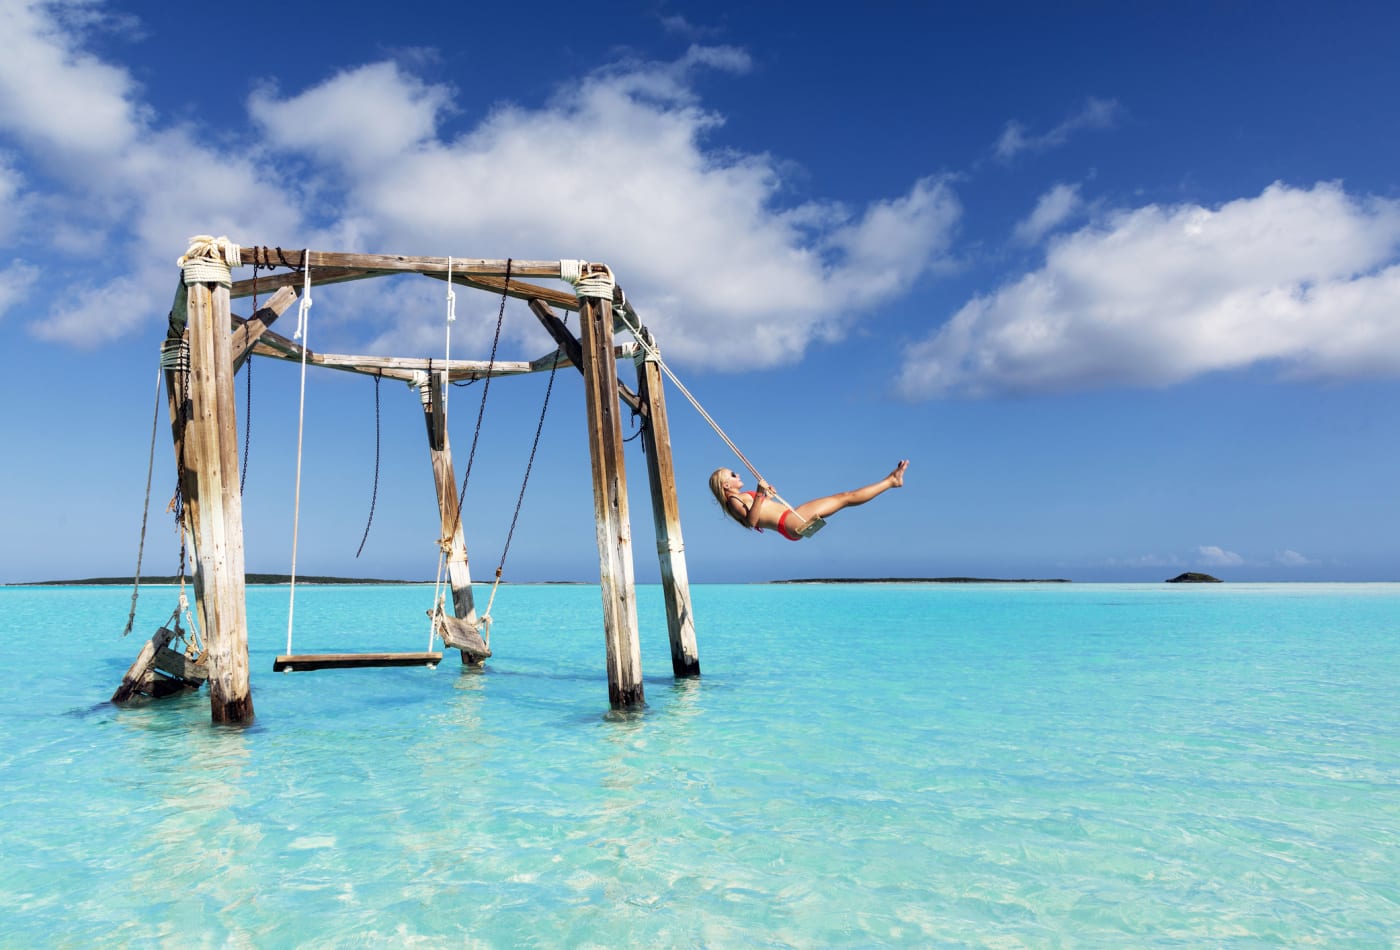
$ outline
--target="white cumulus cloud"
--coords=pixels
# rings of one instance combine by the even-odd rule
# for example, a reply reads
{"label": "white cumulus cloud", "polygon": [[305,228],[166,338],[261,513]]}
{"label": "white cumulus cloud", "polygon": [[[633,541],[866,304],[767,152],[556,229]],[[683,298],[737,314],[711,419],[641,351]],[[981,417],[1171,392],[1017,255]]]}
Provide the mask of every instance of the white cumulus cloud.
{"label": "white cumulus cloud", "polygon": [[[705,137],[724,117],[700,108],[691,84],[697,69],[743,73],[750,63],[746,54],[730,47],[696,47],[674,62],[626,62],[605,68],[562,90],[541,109],[501,104],[461,135],[451,139],[435,132],[437,115],[454,101],[447,90],[424,85],[383,64],[362,67],[287,98],[261,89],[249,107],[278,149],[310,156],[333,168],[345,182],[339,228],[368,247],[426,254],[547,259],[575,257],[608,262],[673,361],[740,369],[798,359],[813,339],[838,339],[863,312],[901,292],[920,274],[944,263],[961,208],[946,180],[929,178],[914,182],[906,192],[854,210],[819,200],[793,206],[781,202],[784,163],[770,155],[707,149]],[[380,104],[377,111],[408,115],[394,134],[379,142],[362,141],[353,120],[366,94]],[[409,317],[379,345],[419,338],[417,318]]]}
{"label": "white cumulus cloud", "polygon": [[965,304],[944,326],[906,348],[898,385],[907,397],[1070,391],[1109,386],[1164,386],[1207,373],[1273,361],[1290,376],[1331,379],[1400,373],[1400,259],[1400,201],[1349,195],[1339,183],[1319,183],[1308,189],[1274,184],[1257,197],[1235,200],[1216,208],[1154,205],[1112,213],[1099,222],[1051,240],[1043,267]]}
{"label": "white cumulus cloud", "polygon": [[[791,199],[784,158],[711,147],[706,138],[725,118],[703,107],[693,85],[702,70],[746,74],[751,58],[736,47],[695,45],[672,62],[619,61],[563,85],[552,100],[535,109],[504,102],[480,104],[449,86],[423,80],[401,61],[347,67],[306,88],[286,91],[264,81],[245,97],[249,127],[219,132],[161,117],[129,70],[90,51],[90,31],[112,27],[111,17],[87,0],[0,0],[0,148],[0,201],[0,210],[54,222],[5,277],[5,300],[13,304],[36,278],[52,289],[49,312],[36,315],[29,330],[46,339],[92,346],[164,318],[177,277],[172,263],[192,233],[226,234],[240,242],[334,250],[527,259],[584,258],[609,264],[674,361],[742,369],[797,360],[812,341],[837,339],[863,316],[945,259],[961,207],[946,180],[927,178],[861,207]],[[390,348],[420,340],[433,315],[401,307],[374,344]],[[237,133],[240,148],[221,152],[215,143]]]}

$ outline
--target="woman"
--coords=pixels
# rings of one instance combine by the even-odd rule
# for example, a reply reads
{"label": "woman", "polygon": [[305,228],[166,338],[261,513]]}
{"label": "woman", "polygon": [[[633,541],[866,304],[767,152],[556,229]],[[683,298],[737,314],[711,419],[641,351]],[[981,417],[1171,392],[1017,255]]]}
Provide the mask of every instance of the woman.
{"label": "woman", "polygon": [[711,490],[726,513],[744,527],[762,532],[766,528],[775,530],[791,541],[802,540],[799,530],[811,520],[828,516],[846,508],[863,504],[891,488],[902,487],[909,460],[902,460],[885,479],[864,487],[812,500],[793,508],[773,499],[774,492],[770,485],[760,479],[756,491],[744,491],[742,478],[734,469],[722,468],[715,471],[709,481]]}

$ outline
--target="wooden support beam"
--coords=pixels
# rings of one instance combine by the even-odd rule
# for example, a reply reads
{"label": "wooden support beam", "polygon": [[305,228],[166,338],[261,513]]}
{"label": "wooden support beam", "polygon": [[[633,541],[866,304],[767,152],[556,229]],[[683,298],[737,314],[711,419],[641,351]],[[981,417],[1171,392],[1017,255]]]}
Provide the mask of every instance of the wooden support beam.
{"label": "wooden support beam", "polygon": [[689,677],[701,675],[682,533],[661,368],[655,357],[648,355],[637,362],[639,394],[647,410],[641,436],[646,460],[674,676]]}
{"label": "wooden support beam", "polygon": [[[547,359],[529,361],[449,360],[421,358],[387,357],[319,353],[307,350],[306,359],[308,365],[361,374],[410,381],[420,372],[444,370],[448,372],[450,381],[478,380],[488,377],[524,375],[550,370],[554,361]],[[270,330],[264,330],[252,350],[256,355],[300,363],[302,348],[300,344]]]}
{"label": "wooden support beam", "polygon": [[610,301],[585,297],[581,311],[581,348],[595,513],[596,538],[599,552],[610,704],[614,708],[625,708],[644,704],[630,526],[616,383],[616,364],[612,342],[613,321]]}
{"label": "wooden support beam", "polygon": [[296,267],[311,266],[313,284],[316,280],[316,271],[327,268],[340,268],[389,273],[447,274],[450,266],[454,277],[504,277],[508,272],[512,277],[561,279],[560,260],[540,261],[383,255],[295,250],[257,246],[242,246],[240,255],[243,266]]}
{"label": "wooden support beam", "polygon": [[[200,505],[194,468],[190,463],[184,434],[193,409],[189,397],[189,362],[188,357],[189,335],[187,326],[188,308],[188,291],[181,279],[169,316],[167,337],[164,346],[173,352],[162,352],[162,362],[181,506],[180,524],[182,547],[193,545],[194,527]],[[200,624],[204,625],[203,606],[203,577],[193,553],[189,552],[187,571],[191,578],[197,612],[201,611]]]}
{"label": "wooden support beam", "polygon": [[[453,283],[496,294],[504,292],[511,297],[524,300],[541,299],[563,309],[574,311],[578,309],[577,297],[571,292],[558,290],[515,279],[521,273],[513,268],[510,283],[507,288],[504,276],[485,276],[459,271],[454,264]],[[313,263],[312,283],[317,286],[354,281],[405,273],[416,273],[446,281],[447,275],[445,268],[439,271],[416,271],[412,269],[377,270],[343,267],[316,267]],[[280,271],[234,282],[230,295],[236,300],[286,287],[300,291],[304,278],[300,271]],[[294,262],[299,259],[300,251],[288,258]]]}
{"label": "wooden support beam", "polygon": [[189,416],[184,428],[185,469],[193,474],[194,518],[192,522],[194,544],[202,586],[201,609],[210,676],[211,715],[214,723],[242,723],[252,721],[254,713],[249,683],[244,558],[235,406],[228,289],[215,283],[200,283],[187,287],[187,326],[189,341]]}
{"label": "wooden support beam", "polygon": [[[302,273],[294,270],[269,273],[233,282],[230,293],[232,299],[241,299],[270,292],[287,287],[299,292],[305,282]],[[313,271],[313,282],[318,286],[366,279],[383,276],[385,272],[360,268],[324,268]],[[299,258],[300,252],[295,252],[291,258],[294,262]]]}
{"label": "wooden support beam", "polygon": [[[530,309],[560,347],[567,355],[570,362],[582,372],[583,361],[581,344],[564,323],[551,309],[545,301],[539,298],[532,298],[529,302]],[[617,380],[617,389],[619,397],[631,407],[634,412],[645,414],[645,406],[636,393],[620,380]],[[617,355],[615,347],[615,360]]]}
{"label": "wooden support beam", "polygon": [[[577,311],[579,307],[578,299],[572,291],[560,291],[517,280],[513,269],[508,288],[504,277],[475,276],[470,274],[459,274],[454,271],[452,282],[497,294],[505,293],[509,297],[528,301],[538,299],[570,311]],[[425,275],[445,281],[448,276],[444,273],[430,273]]]}
{"label": "wooden support beam", "polygon": [[[481,626],[476,612],[463,526],[460,518],[459,503],[449,437],[445,427],[435,431],[436,404],[443,398],[442,374],[436,372],[420,389],[440,517],[440,537],[448,544],[447,559],[447,572],[453,596],[453,614],[474,627]],[[460,649],[463,665],[479,666],[483,658],[470,649]]]}
{"label": "wooden support beam", "polygon": [[235,316],[235,337],[232,348],[234,373],[241,369],[254,345],[276,319],[280,317],[297,297],[296,291],[284,286],[277,290],[264,306],[246,321]]}

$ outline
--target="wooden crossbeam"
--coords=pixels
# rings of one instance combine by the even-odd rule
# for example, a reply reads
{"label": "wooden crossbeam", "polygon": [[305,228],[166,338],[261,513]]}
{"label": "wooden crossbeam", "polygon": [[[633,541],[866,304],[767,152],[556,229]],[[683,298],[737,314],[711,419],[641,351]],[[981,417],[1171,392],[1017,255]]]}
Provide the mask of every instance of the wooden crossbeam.
{"label": "wooden crossbeam", "polygon": [[[445,362],[440,359],[367,356],[342,354],[325,354],[307,350],[306,357],[307,364],[337,370],[410,381],[417,372],[446,370],[451,381],[473,380],[493,376],[521,375],[548,370],[552,364],[552,357],[531,361],[452,360]],[[297,362],[301,361],[302,345],[270,330],[264,330],[253,349],[256,355]]]}
{"label": "wooden crossbeam", "polygon": [[[232,282],[230,290],[230,299],[240,299],[274,291],[284,286],[299,290],[303,283],[303,275],[298,271],[283,271]],[[366,270],[361,268],[327,268],[313,271],[313,284],[320,285],[347,282],[381,276],[386,272]]]}
{"label": "wooden crossbeam", "polygon": [[293,250],[260,246],[241,246],[240,251],[241,263],[246,266],[291,267],[311,267],[313,271],[325,268],[342,268],[369,271],[432,274],[446,275],[450,267],[454,276],[505,276],[508,271],[512,276],[559,279],[561,275],[560,260],[542,261],[435,257]]}
{"label": "wooden crossbeam", "polygon": [[235,373],[242,367],[254,345],[268,329],[271,324],[282,315],[296,298],[296,293],[289,287],[281,287],[248,321],[234,316],[235,330],[237,334],[232,342],[233,368]]}

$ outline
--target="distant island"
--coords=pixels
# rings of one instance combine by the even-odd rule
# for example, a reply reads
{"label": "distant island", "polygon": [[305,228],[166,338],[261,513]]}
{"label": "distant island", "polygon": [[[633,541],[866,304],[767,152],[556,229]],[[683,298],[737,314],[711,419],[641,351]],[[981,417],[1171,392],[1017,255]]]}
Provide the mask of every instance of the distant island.
{"label": "distant island", "polygon": [[1208,574],[1196,572],[1186,572],[1167,580],[1166,583],[1223,583],[1220,579]]}
{"label": "distant island", "polygon": [[894,583],[1072,583],[1069,579],[1058,578],[1038,579],[1028,579],[1022,578],[1012,579],[969,577],[932,577],[926,578],[886,577],[884,578],[811,578],[776,580],[769,582],[776,584],[837,584]]}

